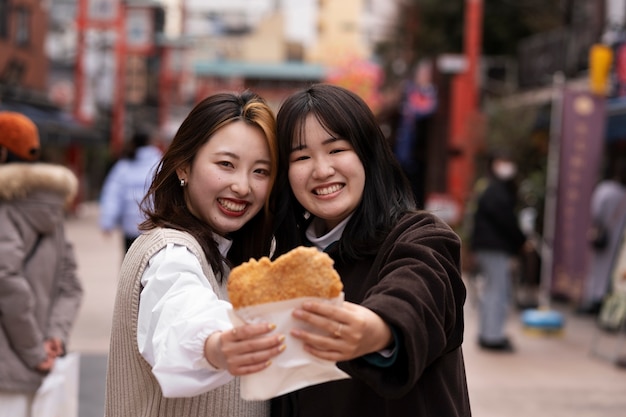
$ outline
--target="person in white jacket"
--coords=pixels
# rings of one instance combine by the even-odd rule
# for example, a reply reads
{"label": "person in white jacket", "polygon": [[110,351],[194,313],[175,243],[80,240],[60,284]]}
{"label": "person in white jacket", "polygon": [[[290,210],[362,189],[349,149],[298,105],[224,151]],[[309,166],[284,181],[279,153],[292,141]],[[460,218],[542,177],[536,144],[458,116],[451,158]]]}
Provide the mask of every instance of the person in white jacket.
{"label": "person in white jacket", "polygon": [[139,131],[133,135],[128,153],[114,164],[104,182],[100,198],[100,227],[106,235],[111,234],[116,229],[120,229],[123,234],[125,252],[140,233],[138,226],[145,219],[138,205],[146,193],[162,153],[160,149],[151,143],[150,137],[147,133]]}

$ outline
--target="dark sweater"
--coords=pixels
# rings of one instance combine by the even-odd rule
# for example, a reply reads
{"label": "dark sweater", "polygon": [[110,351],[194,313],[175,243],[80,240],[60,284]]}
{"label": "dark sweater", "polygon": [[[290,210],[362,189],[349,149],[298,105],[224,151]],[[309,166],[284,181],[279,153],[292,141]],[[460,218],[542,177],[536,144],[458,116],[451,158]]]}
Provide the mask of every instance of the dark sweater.
{"label": "dark sweater", "polygon": [[443,222],[433,215],[424,212],[405,216],[389,235],[375,257],[356,262],[341,262],[335,244],[329,252],[343,281],[346,300],[364,305],[376,313],[392,327],[397,336],[397,358],[389,367],[379,367],[362,358],[339,363],[339,367],[351,375],[353,379],[330,382],[309,387],[272,400],[272,416],[331,417],[394,417],[411,416],[454,417],[471,415],[461,346],[464,327],[463,308],[466,292],[460,273],[460,242],[458,236]]}
{"label": "dark sweater", "polygon": [[526,239],[519,226],[515,212],[516,196],[515,191],[509,183],[495,179],[491,179],[488,186],[479,197],[473,222],[473,232],[471,238],[473,250],[489,250],[502,251],[513,254],[519,251]]}

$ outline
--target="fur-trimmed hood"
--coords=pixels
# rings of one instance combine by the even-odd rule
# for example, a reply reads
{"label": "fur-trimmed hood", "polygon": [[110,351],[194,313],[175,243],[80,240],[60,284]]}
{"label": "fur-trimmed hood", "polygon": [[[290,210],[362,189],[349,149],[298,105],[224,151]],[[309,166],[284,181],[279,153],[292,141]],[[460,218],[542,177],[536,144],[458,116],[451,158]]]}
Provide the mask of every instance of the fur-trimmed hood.
{"label": "fur-trimmed hood", "polygon": [[13,200],[25,197],[35,191],[45,190],[57,193],[64,197],[66,203],[70,203],[74,198],[78,190],[78,179],[72,171],[64,166],[45,163],[15,163],[0,164],[0,200]]}

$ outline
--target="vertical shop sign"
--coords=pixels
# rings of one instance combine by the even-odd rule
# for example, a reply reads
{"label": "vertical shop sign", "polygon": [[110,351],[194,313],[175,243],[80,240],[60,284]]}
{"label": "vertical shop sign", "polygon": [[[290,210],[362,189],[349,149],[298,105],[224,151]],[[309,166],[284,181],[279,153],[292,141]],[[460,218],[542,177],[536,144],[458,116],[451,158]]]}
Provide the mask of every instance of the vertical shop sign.
{"label": "vertical shop sign", "polygon": [[557,209],[555,219],[552,293],[570,299],[579,299],[585,280],[589,250],[586,236],[590,220],[590,203],[591,195],[597,179],[603,148],[605,125],[605,98],[585,91],[573,91],[565,89],[563,99],[563,108],[561,134]]}
{"label": "vertical shop sign", "polygon": [[622,43],[616,47],[615,73],[616,81],[616,90],[615,92],[618,97],[626,96],[626,44]]}

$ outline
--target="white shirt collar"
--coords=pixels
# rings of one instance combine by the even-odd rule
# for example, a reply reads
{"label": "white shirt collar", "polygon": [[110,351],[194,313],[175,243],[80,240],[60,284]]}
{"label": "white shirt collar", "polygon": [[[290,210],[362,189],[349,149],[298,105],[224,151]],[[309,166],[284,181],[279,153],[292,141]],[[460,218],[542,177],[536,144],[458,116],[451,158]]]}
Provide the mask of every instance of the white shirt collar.
{"label": "white shirt collar", "polygon": [[351,213],[348,217],[327,233],[318,237],[316,231],[320,229],[324,221],[318,218],[314,218],[305,233],[308,240],[315,246],[322,251],[330,245],[340,239],[347,224],[352,215]]}
{"label": "white shirt collar", "polygon": [[229,239],[223,236],[213,233],[213,237],[218,246],[218,249],[221,255],[222,255],[225,259],[228,252],[232,245],[232,240]]}

